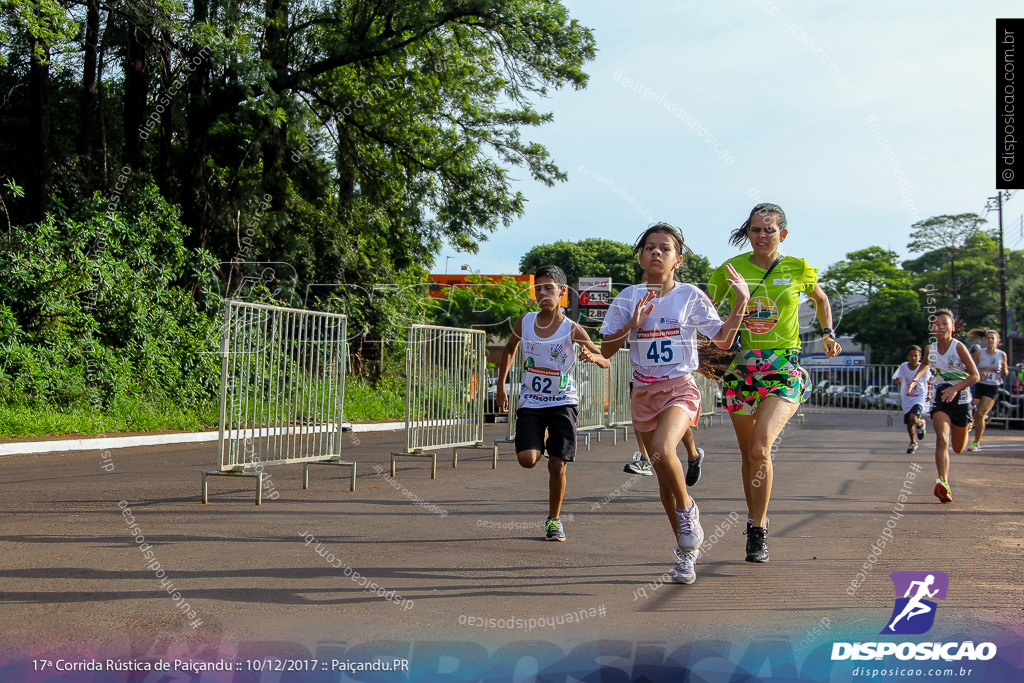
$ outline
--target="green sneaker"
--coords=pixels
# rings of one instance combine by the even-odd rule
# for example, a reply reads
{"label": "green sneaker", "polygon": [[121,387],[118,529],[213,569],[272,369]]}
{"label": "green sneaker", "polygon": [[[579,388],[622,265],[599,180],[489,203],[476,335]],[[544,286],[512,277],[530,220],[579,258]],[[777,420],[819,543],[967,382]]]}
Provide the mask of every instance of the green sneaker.
{"label": "green sneaker", "polygon": [[563,531],[562,524],[559,518],[555,518],[553,519],[548,519],[545,526],[546,536],[546,540],[551,541],[565,541],[566,537]]}

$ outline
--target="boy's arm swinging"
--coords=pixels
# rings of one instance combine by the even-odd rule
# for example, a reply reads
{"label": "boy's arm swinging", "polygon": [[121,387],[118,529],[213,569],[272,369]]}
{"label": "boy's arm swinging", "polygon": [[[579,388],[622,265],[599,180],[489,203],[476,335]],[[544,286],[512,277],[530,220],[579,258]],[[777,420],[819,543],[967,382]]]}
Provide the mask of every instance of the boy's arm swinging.
{"label": "boy's arm swinging", "polygon": [[521,341],[523,320],[526,315],[521,315],[515,323],[512,333],[503,350],[499,365],[496,392],[496,407],[501,412],[508,412],[509,404],[508,395],[505,389],[505,383],[512,360]]}

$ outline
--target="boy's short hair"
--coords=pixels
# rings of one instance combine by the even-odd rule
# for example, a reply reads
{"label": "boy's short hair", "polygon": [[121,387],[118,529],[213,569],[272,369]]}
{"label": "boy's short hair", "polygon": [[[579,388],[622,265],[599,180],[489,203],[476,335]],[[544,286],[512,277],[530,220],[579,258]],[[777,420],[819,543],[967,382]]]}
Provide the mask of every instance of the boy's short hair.
{"label": "boy's short hair", "polygon": [[559,286],[567,285],[567,277],[563,270],[558,265],[544,265],[537,269],[537,270],[534,274],[534,280],[544,277],[550,278]]}
{"label": "boy's short hair", "polygon": [[905,351],[905,355],[907,355],[912,351],[917,351],[918,353],[922,353],[922,350],[920,346],[916,345],[909,345]]}

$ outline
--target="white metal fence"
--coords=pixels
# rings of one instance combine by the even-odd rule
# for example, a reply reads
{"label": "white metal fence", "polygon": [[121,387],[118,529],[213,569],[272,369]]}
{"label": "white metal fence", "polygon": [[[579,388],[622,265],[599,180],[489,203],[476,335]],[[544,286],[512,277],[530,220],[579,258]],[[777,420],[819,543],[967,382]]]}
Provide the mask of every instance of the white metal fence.
{"label": "white metal fence", "polygon": [[[577,422],[577,433],[585,438],[587,449],[590,450],[590,434],[596,434],[599,441],[603,432],[610,431],[613,436],[613,443],[617,443],[617,431],[607,424],[606,409],[608,405],[609,371],[593,363],[576,361],[572,367],[573,376],[579,398]],[[574,345],[573,350],[578,358],[579,345]]]}
{"label": "white metal fence", "polygon": [[811,389],[809,396],[802,406],[802,411],[812,414],[834,412],[847,409],[878,410],[888,413],[887,420],[891,423],[893,416],[902,414],[899,390],[892,378],[899,365],[873,364],[860,366],[838,367],[804,366],[809,373]]}
{"label": "white metal fence", "polygon": [[522,383],[523,367],[522,345],[519,345],[512,359],[506,380],[509,405],[507,415],[508,430],[507,438],[495,440],[495,445],[499,443],[515,443],[516,425],[516,413],[518,408],[519,398]]}
{"label": "white metal fence", "polygon": [[620,427],[625,429],[632,425],[629,385],[632,377],[632,369],[628,349],[621,349],[610,358],[609,377],[608,407],[606,424],[610,427]]}
{"label": "white metal fence", "polygon": [[341,460],[346,351],[346,316],[258,304],[228,301],[221,344],[222,367],[220,421],[218,445],[220,470],[202,472],[202,502],[208,503],[208,476],[251,476],[257,479],[256,504],[261,505],[265,466],[290,463],[303,463],[303,487],[308,489],[308,464],[341,465],[350,467],[350,491],[355,487],[356,463]]}
{"label": "white metal fence", "polygon": [[457,467],[459,448],[489,449],[493,452],[492,467],[497,467],[497,446],[485,446],[483,441],[486,365],[485,355],[486,333],[478,330],[422,325],[413,325],[409,330],[406,357],[406,378],[407,382],[405,427],[406,451],[391,453],[391,477],[396,475],[396,458],[403,456],[432,458],[431,478],[436,478],[437,449],[452,448],[453,467]]}

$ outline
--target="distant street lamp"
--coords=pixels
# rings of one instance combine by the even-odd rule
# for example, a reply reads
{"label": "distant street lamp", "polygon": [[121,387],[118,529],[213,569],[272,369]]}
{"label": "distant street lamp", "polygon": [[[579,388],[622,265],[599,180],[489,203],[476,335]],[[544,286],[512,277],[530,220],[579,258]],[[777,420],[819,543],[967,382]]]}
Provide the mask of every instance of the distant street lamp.
{"label": "distant street lamp", "polygon": [[448,264],[449,260],[453,258],[452,256],[446,256],[445,259],[445,274],[448,274]]}

